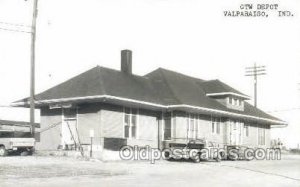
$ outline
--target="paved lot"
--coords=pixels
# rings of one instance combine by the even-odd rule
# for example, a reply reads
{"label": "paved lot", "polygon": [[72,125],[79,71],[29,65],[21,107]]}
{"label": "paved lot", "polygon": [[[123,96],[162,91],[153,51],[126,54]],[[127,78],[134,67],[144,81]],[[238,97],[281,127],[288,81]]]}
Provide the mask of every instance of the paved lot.
{"label": "paved lot", "polygon": [[107,162],[78,160],[70,158],[56,157],[43,157],[31,156],[25,157],[13,156],[9,157],[0,158],[0,186],[61,186],[133,186],[182,186],[188,184],[191,186],[250,186],[300,186],[300,156],[284,156],[282,160],[272,161],[237,161],[209,162],[204,162],[197,164],[190,162],[178,162],[160,161],[153,164],[143,161],[131,161]]}

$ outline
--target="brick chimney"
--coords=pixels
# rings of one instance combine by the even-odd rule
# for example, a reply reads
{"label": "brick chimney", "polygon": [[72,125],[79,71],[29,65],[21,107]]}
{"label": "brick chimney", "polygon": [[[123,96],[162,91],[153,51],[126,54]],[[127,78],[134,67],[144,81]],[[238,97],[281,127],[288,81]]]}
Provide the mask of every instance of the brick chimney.
{"label": "brick chimney", "polygon": [[122,50],[121,53],[121,71],[127,74],[132,74],[132,51],[130,50]]}

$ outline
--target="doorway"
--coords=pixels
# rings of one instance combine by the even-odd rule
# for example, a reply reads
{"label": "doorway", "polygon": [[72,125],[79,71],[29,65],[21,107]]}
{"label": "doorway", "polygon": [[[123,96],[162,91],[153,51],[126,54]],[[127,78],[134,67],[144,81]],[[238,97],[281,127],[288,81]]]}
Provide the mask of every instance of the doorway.
{"label": "doorway", "polygon": [[79,144],[79,141],[77,127],[77,110],[75,109],[63,109],[63,116],[61,132],[61,144],[63,149],[70,150],[76,150]]}
{"label": "doorway", "polygon": [[230,121],[230,144],[233,145],[241,145],[242,143],[242,137],[243,139],[242,135],[243,123],[242,123],[238,121]]}

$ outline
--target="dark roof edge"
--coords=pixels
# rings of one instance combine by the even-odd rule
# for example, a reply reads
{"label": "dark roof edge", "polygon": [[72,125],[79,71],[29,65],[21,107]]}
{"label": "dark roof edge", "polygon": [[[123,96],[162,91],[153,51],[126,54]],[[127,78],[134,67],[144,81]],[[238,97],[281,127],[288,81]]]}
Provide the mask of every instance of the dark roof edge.
{"label": "dark roof edge", "polygon": [[[243,117],[251,119],[254,119],[262,121],[266,121],[275,124],[287,125],[287,122],[279,120],[277,120],[255,116],[230,112],[222,110],[215,109],[202,107],[183,104],[171,105],[165,105],[149,102],[132,99],[124,98],[115,96],[107,95],[94,95],[96,96],[75,97],[71,98],[67,98],[55,99],[45,100],[35,101],[36,104],[47,104],[63,102],[80,101],[98,99],[107,99],[130,102],[133,103],[155,107],[163,109],[187,108],[205,111],[208,112],[217,113],[225,115],[239,117]],[[28,102],[16,102],[11,104],[11,106],[15,107],[24,106],[28,105]]]}

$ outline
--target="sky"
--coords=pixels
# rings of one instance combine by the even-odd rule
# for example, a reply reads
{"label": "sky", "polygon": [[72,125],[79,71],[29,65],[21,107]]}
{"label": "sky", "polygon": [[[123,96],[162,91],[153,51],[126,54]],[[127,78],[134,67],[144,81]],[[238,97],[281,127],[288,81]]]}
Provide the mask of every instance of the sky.
{"label": "sky", "polygon": [[[36,93],[40,92],[64,81],[97,65],[120,70],[120,50],[125,49],[133,50],[133,74],[142,75],[161,67],[203,79],[219,79],[253,98],[253,78],[245,76],[245,67],[252,66],[255,62],[259,65],[266,65],[267,75],[259,77],[258,84],[258,107],[288,122],[289,127],[272,129],[272,138],[279,138],[290,147],[296,147],[300,142],[300,23],[300,1],[296,0],[274,1],[260,1],[252,0],[253,3],[279,3],[280,8],[294,12],[294,17],[277,17],[273,12],[269,18],[234,18],[224,17],[223,10],[237,10],[243,1],[235,0],[217,0],[212,1],[188,0],[39,0],[38,10],[36,49]],[[30,31],[30,27],[23,27],[31,24],[32,10],[32,0],[0,0],[0,104],[0,119],[29,120],[29,113],[28,109],[4,107],[12,102],[29,96],[30,44],[30,33],[6,31],[1,28],[26,31]],[[24,26],[14,26],[6,23],[20,24]],[[39,121],[37,110],[37,121]]]}

